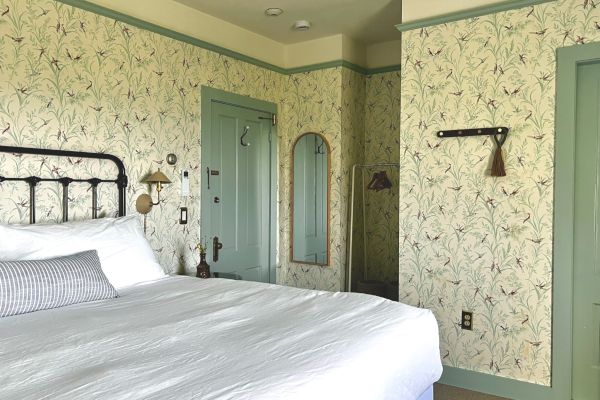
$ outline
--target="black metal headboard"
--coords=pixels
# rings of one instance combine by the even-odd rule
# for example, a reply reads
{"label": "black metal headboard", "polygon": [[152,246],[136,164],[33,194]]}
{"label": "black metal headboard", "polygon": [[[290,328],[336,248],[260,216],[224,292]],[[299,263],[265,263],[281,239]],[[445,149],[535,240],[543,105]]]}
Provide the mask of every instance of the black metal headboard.
{"label": "black metal headboard", "polygon": [[6,146],[0,146],[0,153],[26,154],[65,157],[97,159],[103,159],[112,161],[118,167],[118,174],[116,179],[101,179],[96,177],[84,179],[79,179],[67,177],[53,178],[47,178],[35,176],[23,177],[4,177],[0,170],[0,183],[7,181],[20,181],[29,183],[30,197],[29,207],[30,209],[30,224],[36,223],[35,208],[35,189],[38,183],[43,182],[57,182],[61,183],[63,188],[62,197],[63,222],[68,221],[68,195],[69,185],[74,182],[86,182],[91,185],[92,193],[92,218],[96,220],[98,207],[97,188],[100,183],[113,183],[117,184],[118,190],[118,216],[124,216],[126,212],[126,190],[128,182],[123,162],[117,157],[110,154],[59,150]]}

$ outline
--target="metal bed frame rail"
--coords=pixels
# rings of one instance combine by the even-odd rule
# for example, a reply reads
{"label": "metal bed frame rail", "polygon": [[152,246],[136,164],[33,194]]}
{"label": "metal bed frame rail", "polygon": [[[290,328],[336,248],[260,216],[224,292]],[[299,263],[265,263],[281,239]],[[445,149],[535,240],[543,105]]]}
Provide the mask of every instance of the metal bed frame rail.
{"label": "metal bed frame rail", "polygon": [[36,186],[42,182],[57,182],[61,184],[63,189],[62,194],[62,200],[63,222],[67,222],[69,218],[68,207],[68,201],[69,185],[74,182],[86,182],[90,184],[92,191],[92,219],[98,219],[98,185],[101,183],[113,183],[117,185],[118,189],[118,216],[124,216],[126,212],[126,189],[128,184],[128,180],[123,162],[117,157],[110,154],[61,150],[7,146],[0,146],[0,153],[10,153],[16,156],[24,154],[63,157],[83,158],[107,160],[111,161],[117,166],[118,172],[116,179],[103,179],[95,177],[84,179],[67,177],[51,178],[47,178],[35,176],[23,177],[6,177],[2,175],[2,171],[0,171],[0,183],[14,181],[26,182],[29,186],[29,224],[35,224],[36,220],[35,205],[36,207],[35,194]]}

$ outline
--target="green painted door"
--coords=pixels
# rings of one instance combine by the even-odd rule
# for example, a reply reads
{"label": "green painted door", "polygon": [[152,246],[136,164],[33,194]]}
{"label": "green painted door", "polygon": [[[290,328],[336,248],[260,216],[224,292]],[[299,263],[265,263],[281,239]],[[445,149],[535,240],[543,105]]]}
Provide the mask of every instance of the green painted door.
{"label": "green painted door", "polygon": [[600,203],[600,63],[579,64],[577,74],[577,121],[575,145],[575,191],[574,276],[573,343],[573,400],[600,400]]}
{"label": "green painted door", "polygon": [[[211,106],[211,128],[209,134],[203,133],[203,152],[202,223],[203,236],[208,238],[207,260],[211,268],[211,272],[216,272],[223,276],[246,280],[269,282],[270,190],[270,143],[271,127],[270,114],[218,102],[213,102]],[[216,240],[222,247],[216,250],[213,244]]]}

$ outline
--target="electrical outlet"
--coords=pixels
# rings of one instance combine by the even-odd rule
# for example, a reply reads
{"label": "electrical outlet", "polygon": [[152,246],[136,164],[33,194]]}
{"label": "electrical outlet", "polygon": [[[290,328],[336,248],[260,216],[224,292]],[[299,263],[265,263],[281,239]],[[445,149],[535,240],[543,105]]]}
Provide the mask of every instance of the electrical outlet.
{"label": "electrical outlet", "polygon": [[468,311],[462,311],[461,322],[461,328],[464,330],[472,330],[473,328],[473,313]]}

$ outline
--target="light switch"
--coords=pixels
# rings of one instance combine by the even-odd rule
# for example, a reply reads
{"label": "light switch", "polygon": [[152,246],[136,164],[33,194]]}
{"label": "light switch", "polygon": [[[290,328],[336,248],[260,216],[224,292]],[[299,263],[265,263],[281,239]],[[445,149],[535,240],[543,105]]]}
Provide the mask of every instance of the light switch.
{"label": "light switch", "polygon": [[180,219],[179,223],[182,224],[187,224],[188,217],[187,212],[187,207],[181,207],[180,210]]}

